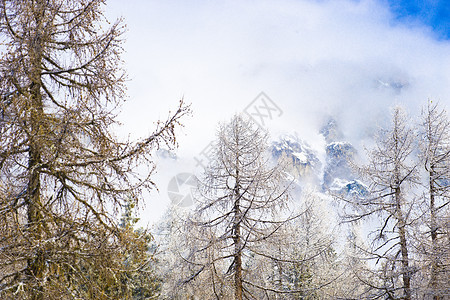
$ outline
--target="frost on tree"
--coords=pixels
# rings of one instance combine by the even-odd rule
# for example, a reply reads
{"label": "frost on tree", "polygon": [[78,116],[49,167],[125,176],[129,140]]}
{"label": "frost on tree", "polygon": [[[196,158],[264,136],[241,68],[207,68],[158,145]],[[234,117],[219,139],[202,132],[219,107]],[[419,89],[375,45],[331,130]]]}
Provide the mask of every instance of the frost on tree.
{"label": "frost on tree", "polygon": [[414,223],[412,213],[415,203],[415,198],[412,192],[418,183],[417,165],[413,155],[415,135],[407,122],[407,116],[399,106],[393,109],[391,124],[388,129],[381,129],[376,137],[376,145],[367,151],[368,163],[359,170],[365,181],[370,184],[369,193],[366,197],[354,197],[350,200],[353,205],[347,216],[347,220],[357,222],[364,220],[369,220],[370,233],[368,241],[370,245],[369,249],[364,249],[365,259],[371,260],[374,267],[359,271],[358,277],[368,287],[363,297],[379,297],[393,299],[412,299],[412,277],[414,273],[411,250],[411,228]]}
{"label": "frost on tree", "polygon": [[309,253],[303,253],[301,249],[297,249],[301,241],[291,237],[295,234],[294,223],[302,214],[294,212],[289,192],[290,182],[286,179],[282,164],[276,164],[271,160],[267,147],[267,133],[241,115],[236,115],[231,122],[220,127],[213,158],[200,181],[200,195],[196,209],[187,223],[187,241],[180,253],[187,264],[187,278],[183,284],[190,284],[193,289],[204,291],[206,299],[212,298],[223,299],[261,299],[278,295],[289,298],[312,294],[315,290],[308,286],[309,270],[304,262],[309,260],[328,245],[320,245]]}
{"label": "frost on tree", "polygon": [[424,181],[424,200],[421,206],[424,214],[421,230],[422,235],[418,241],[418,249],[421,249],[421,260],[424,264],[422,275],[422,283],[421,287],[424,291],[423,297],[431,297],[436,300],[443,299],[450,294],[449,288],[450,284],[450,253],[449,238],[450,234],[449,217],[450,210],[449,206],[450,200],[450,123],[446,112],[437,105],[428,100],[428,105],[423,109],[420,127],[420,150],[421,165],[425,172]]}

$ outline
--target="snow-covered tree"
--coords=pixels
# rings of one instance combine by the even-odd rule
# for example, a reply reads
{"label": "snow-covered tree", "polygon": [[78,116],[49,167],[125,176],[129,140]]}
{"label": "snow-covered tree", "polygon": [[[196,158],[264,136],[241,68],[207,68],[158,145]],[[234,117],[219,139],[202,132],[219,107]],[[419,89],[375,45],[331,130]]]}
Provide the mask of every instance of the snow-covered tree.
{"label": "snow-covered tree", "polygon": [[412,212],[414,208],[415,198],[412,192],[418,183],[417,164],[413,155],[415,136],[413,131],[408,124],[408,119],[402,108],[396,106],[393,110],[391,127],[387,129],[381,129],[376,137],[376,144],[373,149],[367,151],[368,163],[358,170],[369,185],[370,194],[365,197],[353,197],[349,200],[353,205],[347,217],[349,221],[360,221],[369,218],[370,240],[370,248],[366,250],[367,257],[373,260],[374,268],[366,270],[365,275],[361,272],[360,276],[371,289],[370,293],[379,297],[411,299],[412,295],[412,285],[411,280],[415,270],[411,258],[411,238],[409,230],[413,223]]}
{"label": "snow-covered tree", "polygon": [[295,202],[296,209],[301,212],[299,217],[283,226],[274,236],[274,241],[265,245],[271,253],[275,253],[283,260],[274,260],[269,264],[264,258],[256,257],[254,261],[259,263],[259,268],[257,274],[262,274],[267,281],[274,282],[278,289],[289,293],[274,296],[283,299],[317,299],[334,298],[342,294],[339,286],[343,284],[340,278],[343,272],[338,260],[338,255],[334,249],[337,245],[338,235],[334,214],[329,212],[329,198],[312,190],[304,189]]}
{"label": "snow-covered tree", "polygon": [[200,197],[195,213],[190,221],[190,226],[197,229],[191,234],[195,239],[195,246],[187,259],[194,267],[192,275],[187,281],[194,281],[201,276],[210,276],[210,295],[219,298],[221,294],[232,295],[234,299],[246,299],[262,297],[274,293],[291,293],[278,287],[275,280],[267,280],[254,273],[259,271],[252,262],[257,258],[263,259],[269,264],[280,262],[294,263],[279,253],[273,252],[268,245],[276,241],[277,235],[288,222],[299,216],[289,212],[290,205],[289,184],[285,179],[280,165],[272,165],[267,150],[267,133],[241,115],[236,115],[231,122],[220,127],[213,160],[205,172],[200,188]]}
{"label": "snow-covered tree", "polygon": [[449,296],[450,254],[449,238],[448,234],[450,193],[450,123],[446,111],[441,109],[439,105],[429,101],[427,105],[422,112],[422,121],[420,128],[420,146],[421,153],[420,153],[422,165],[425,172],[424,189],[424,201],[421,206],[422,213],[424,217],[423,227],[425,234],[425,238],[418,236],[418,247],[422,252],[424,258],[426,271],[425,282],[428,282],[426,295],[433,297],[434,300],[443,299],[444,295]]}

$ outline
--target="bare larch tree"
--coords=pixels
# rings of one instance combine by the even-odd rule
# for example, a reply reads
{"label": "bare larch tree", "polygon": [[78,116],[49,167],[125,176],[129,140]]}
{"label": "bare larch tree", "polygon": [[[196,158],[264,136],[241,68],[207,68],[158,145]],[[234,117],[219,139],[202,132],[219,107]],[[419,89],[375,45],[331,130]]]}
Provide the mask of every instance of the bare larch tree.
{"label": "bare larch tree", "polygon": [[[125,95],[125,74],[121,68],[120,54],[124,27],[121,21],[109,24],[102,14],[103,0],[1,0],[0,5],[0,35],[3,54],[0,61],[0,228],[0,297],[28,299],[85,298],[99,299],[108,297],[121,298],[106,289],[113,285],[116,273],[124,266],[116,259],[123,244],[128,242],[118,229],[116,214],[131,196],[137,200],[140,190],[153,187],[150,177],[154,168],[150,154],[160,143],[175,144],[174,128],[188,109],[182,104],[166,121],[158,123],[154,132],[139,142],[119,141],[111,131],[116,123],[116,112]],[[135,173],[135,166],[147,167],[147,172]]]}
{"label": "bare larch tree", "polygon": [[359,171],[369,185],[370,195],[366,197],[351,199],[356,210],[347,215],[348,220],[357,221],[368,218],[375,217],[369,224],[372,230],[370,237],[372,242],[367,254],[380,266],[378,271],[368,271],[370,278],[359,277],[371,288],[373,295],[390,299],[411,299],[411,281],[413,270],[411,263],[411,256],[408,229],[412,224],[412,217],[411,213],[414,205],[414,198],[411,192],[418,182],[417,171],[417,165],[412,154],[414,147],[414,135],[412,129],[408,127],[406,115],[402,108],[396,106],[393,110],[391,127],[387,129],[381,129],[376,138],[376,144],[373,149],[367,151],[368,159],[367,165],[360,167]]}
{"label": "bare larch tree", "polygon": [[[266,260],[265,269],[278,263],[289,264],[301,263],[305,257],[291,260],[280,253],[276,244],[281,240],[282,228],[300,215],[291,212],[289,189],[290,185],[280,164],[276,165],[269,158],[267,148],[268,134],[242,115],[236,115],[230,122],[220,127],[212,161],[205,171],[200,184],[201,197],[189,225],[195,229],[190,236],[196,241],[196,245],[185,259],[193,264],[192,275],[187,281],[194,281],[204,273],[210,274],[211,298],[223,299],[232,297],[236,299],[263,299],[275,294],[286,294],[300,292],[281,288],[280,278],[267,281],[255,265],[257,261]],[[265,274],[271,273],[266,270]]]}
{"label": "bare larch tree", "polygon": [[422,163],[425,170],[426,176],[424,204],[426,218],[423,223],[427,225],[426,236],[427,238],[420,249],[424,249],[426,259],[425,260],[429,265],[429,285],[427,294],[432,296],[434,300],[443,299],[445,293],[449,296],[448,285],[450,284],[448,277],[450,271],[448,265],[446,266],[450,260],[449,248],[446,233],[448,229],[448,205],[450,202],[450,125],[446,111],[440,108],[438,104],[428,101],[428,105],[422,110],[421,139],[420,143]]}

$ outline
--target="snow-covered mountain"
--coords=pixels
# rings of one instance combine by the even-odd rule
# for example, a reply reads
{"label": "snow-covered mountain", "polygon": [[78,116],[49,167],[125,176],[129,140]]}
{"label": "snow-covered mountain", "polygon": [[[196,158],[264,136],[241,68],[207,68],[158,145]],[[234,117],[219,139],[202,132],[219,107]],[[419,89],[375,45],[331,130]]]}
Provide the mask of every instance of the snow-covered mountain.
{"label": "snow-covered mountain", "polygon": [[345,181],[345,180],[349,181],[355,178],[354,173],[350,166],[350,162],[356,154],[356,150],[349,142],[333,142],[329,143],[326,147],[326,161],[323,176],[323,188],[326,190],[332,187],[335,180]]}
{"label": "snow-covered mountain", "polygon": [[335,119],[330,117],[328,120],[320,130],[320,134],[325,138],[326,143],[329,143],[343,139],[343,133],[341,132]]}
{"label": "snow-covered mountain", "polygon": [[324,138],[326,143],[325,149],[325,157],[321,160],[318,153],[323,152],[323,149],[315,149],[305,141],[294,135],[282,135],[276,141],[272,142],[270,149],[272,156],[275,160],[283,159],[288,162],[288,174],[294,177],[300,186],[305,182],[316,184],[318,189],[326,193],[329,192],[345,196],[349,195],[361,197],[367,196],[368,192],[368,188],[363,183],[352,168],[350,163],[358,153],[351,143],[346,141],[335,120],[330,118],[320,131]]}
{"label": "snow-covered mountain", "polygon": [[368,188],[360,180],[351,165],[351,163],[357,155],[357,152],[353,145],[345,140],[344,134],[339,130],[338,123],[331,117],[322,128],[320,131],[327,143],[326,148],[326,157],[324,165],[322,188],[325,192],[329,191],[335,193],[345,196],[351,195],[352,196],[365,197],[368,193]]}
{"label": "snow-covered mountain", "polygon": [[368,191],[368,187],[363,183],[359,180],[355,179],[351,180],[342,180],[338,178],[337,178],[332,182],[334,183],[330,186],[329,191],[330,191],[341,196],[349,196],[361,198],[368,196],[369,192]]}
{"label": "snow-covered mountain", "polygon": [[319,177],[321,172],[322,164],[316,152],[309,144],[295,136],[291,135],[283,135],[276,141],[272,142],[270,149],[272,156],[275,160],[283,159],[288,162],[288,173],[297,180],[302,181],[306,180],[316,182],[316,183],[320,182]]}

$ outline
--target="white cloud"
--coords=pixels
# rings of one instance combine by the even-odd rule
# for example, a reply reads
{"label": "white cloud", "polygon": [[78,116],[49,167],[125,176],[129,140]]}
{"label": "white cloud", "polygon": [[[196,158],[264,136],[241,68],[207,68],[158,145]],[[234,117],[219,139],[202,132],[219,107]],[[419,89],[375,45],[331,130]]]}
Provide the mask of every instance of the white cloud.
{"label": "white cloud", "polygon": [[[386,119],[391,105],[398,103],[407,105],[412,113],[416,113],[427,98],[439,99],[446,105],[450,105],[450,42],[433,40],[428,28],[418,26],[411,28],[393,21],[393,17],[381,1],[308,1],[304,0],[258,1],[158,1],[135,0],[127,2],[113,0],[108,3],[107,11],[109,16],[124,16],[128,25],[125,62],[132,81],[129,85],[130,101],[125,105],[123,115],[124,129],[142,135],[147,134],[156,119],[165,117],[169,108],[174,108],[182,95],[194,107],[194,117],[185,121],[186,125],[179,137],[180,147],[178,154],[188,160],[201,151],[214,137],[217,122],[227,120],[236,112],[241,111],[263,90],[285,113],[270,124],[273,131],[295,131],[310,140],[318,139],[316,132],[324,114],[334,115],[345,131],[355,140],[361,139],[367,128]],[[165,197],[166,179],[162,178],[159,197]],[[160,173],[167,174],[190,171],[186,170],[165,170]]]}

